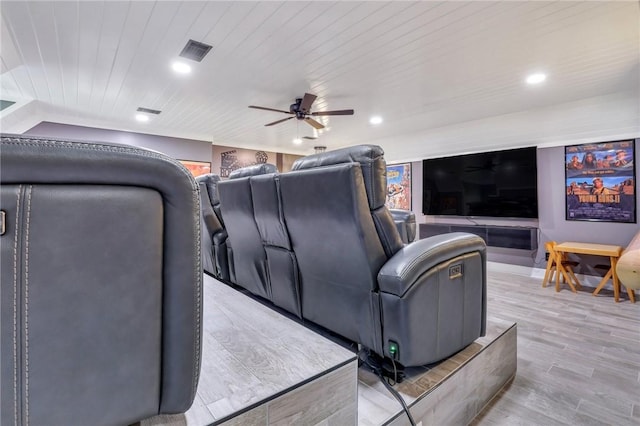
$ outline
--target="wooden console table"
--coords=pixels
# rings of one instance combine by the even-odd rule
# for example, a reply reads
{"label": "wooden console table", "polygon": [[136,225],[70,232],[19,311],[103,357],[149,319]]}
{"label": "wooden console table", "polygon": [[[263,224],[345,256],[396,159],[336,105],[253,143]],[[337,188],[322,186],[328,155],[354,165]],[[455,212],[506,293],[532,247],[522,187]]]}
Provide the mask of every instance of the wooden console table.
{"label": "wooden console table", "polygon": [[[615,302],[619,302],[620,284],[616,271],[616,265],[618,260],[622,253],[623,249],[621,246],[589,243],[571,242],[565,242],[555,246],[553,251],[565,253],[583,254],[610,257],[610,268],[593,293],[593,295],[597,295],[609,279],[613,280],[614,298]],[[567,272],[560,261],[557,266],[559,271],[569,282],[569,277]],[[630,301],[635,303],[635,298],[633,290],[627,289]]]}

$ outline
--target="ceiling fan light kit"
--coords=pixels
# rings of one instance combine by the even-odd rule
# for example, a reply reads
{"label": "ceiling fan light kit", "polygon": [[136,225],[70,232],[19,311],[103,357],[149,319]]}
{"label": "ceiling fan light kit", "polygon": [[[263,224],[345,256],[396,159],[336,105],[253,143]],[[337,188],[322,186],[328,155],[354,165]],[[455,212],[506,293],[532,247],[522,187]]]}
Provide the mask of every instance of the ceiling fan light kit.
{"label": "ceiling fan light kit", "polygon": [[311,106],[317,98],[317,96],[306,92],[303,98],[297,98],[295,103],[291,104],[288,111],[273,108],[250,105],[249,108],[278,112],[291,115],[291,117],[286,118],[265,124],[265,126],[272,126],[295,118],[303,121],[315,128],[316,130],[325,129],[325,125],[311,118],[313,116],[326,116],[349,115],[353,115],[355,110],[351,109],[326,111],[319,111],[311,112]]}

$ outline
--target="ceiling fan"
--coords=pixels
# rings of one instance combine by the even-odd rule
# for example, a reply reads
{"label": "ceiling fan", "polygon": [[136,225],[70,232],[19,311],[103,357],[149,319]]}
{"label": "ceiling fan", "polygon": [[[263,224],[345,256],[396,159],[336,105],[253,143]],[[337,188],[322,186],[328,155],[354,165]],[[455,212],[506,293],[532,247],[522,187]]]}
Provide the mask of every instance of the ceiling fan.
{"label": "ceiling fan", "polygon": [[317,96],[306,92],[303,98],[296,98],[296,102],[289,107],[289,111],[265,107],[250,105],[249,108],[259,109],[263,110],[279,112],[291,115],[293,116],[266,124],[264,126],[270,126],[284,122],[294,118],[304,121],[316,129],[323,129],[325,126],[309,116],[321,116],[344,115],[354,115],[354,109],[327,111],[321,111],[311,112],[311,107]]}

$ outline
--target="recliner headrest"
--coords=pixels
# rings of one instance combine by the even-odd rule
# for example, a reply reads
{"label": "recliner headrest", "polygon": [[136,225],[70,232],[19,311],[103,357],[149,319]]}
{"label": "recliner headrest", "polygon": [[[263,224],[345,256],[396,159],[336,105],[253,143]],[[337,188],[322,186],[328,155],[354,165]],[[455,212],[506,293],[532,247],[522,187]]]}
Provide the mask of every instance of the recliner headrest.
{"label": "recliner headrest", "polygon": [[279,171],[275,165],[267,163],[263,163],[245,167],[235,170],[229,174],[229,178],[230,180],[244,177],[260,175],[272,173],[276,173]]}
{"label": "recliner headrest", "polygon": [[383,206],[386,200],[386,163],[383,156],[384,152],[380,146],[374,145],[360,145],[336,150],[312,155],[295,160],[291,170],[299,170],[308,169],[325,166],[356,162],[360,164],[362,171],[370,209],[373,210]]}
{"label": "recliner headrest", "polygon": [[218,175],[214,174],[207,174],[196,177],[196,181],[199,183],[203,183],[206,187],[208,195],[212,205],[218,204],[220,201],[218,193],[217,185],[221,179]]}

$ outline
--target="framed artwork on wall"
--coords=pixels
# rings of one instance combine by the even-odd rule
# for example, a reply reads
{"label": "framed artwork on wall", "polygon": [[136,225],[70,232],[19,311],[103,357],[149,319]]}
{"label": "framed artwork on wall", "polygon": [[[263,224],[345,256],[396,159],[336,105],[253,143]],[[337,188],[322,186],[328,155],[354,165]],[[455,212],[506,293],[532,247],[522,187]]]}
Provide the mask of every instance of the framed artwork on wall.
{"label": "framed artwork on wall", "polygon": [[566,146],[565,154],[566,220],[614,222],[623,223],[637,223],[635,180],[635,149],[634,140],[617,141]]}
{"label": "framed artwork on wall", "polygon": [[211,173],[211,163],[209,162],[196,161],[186,160],[177,160],[181,163],[191,172],[194,177],[197,177],[201,175]]}
{"label": "framed artwork on wall", "polygon": [[408,210],[412,210],[412,184],[411,163],[403,163],[401,164],[387,165],[387,192],[386,205],[388,208]]}

